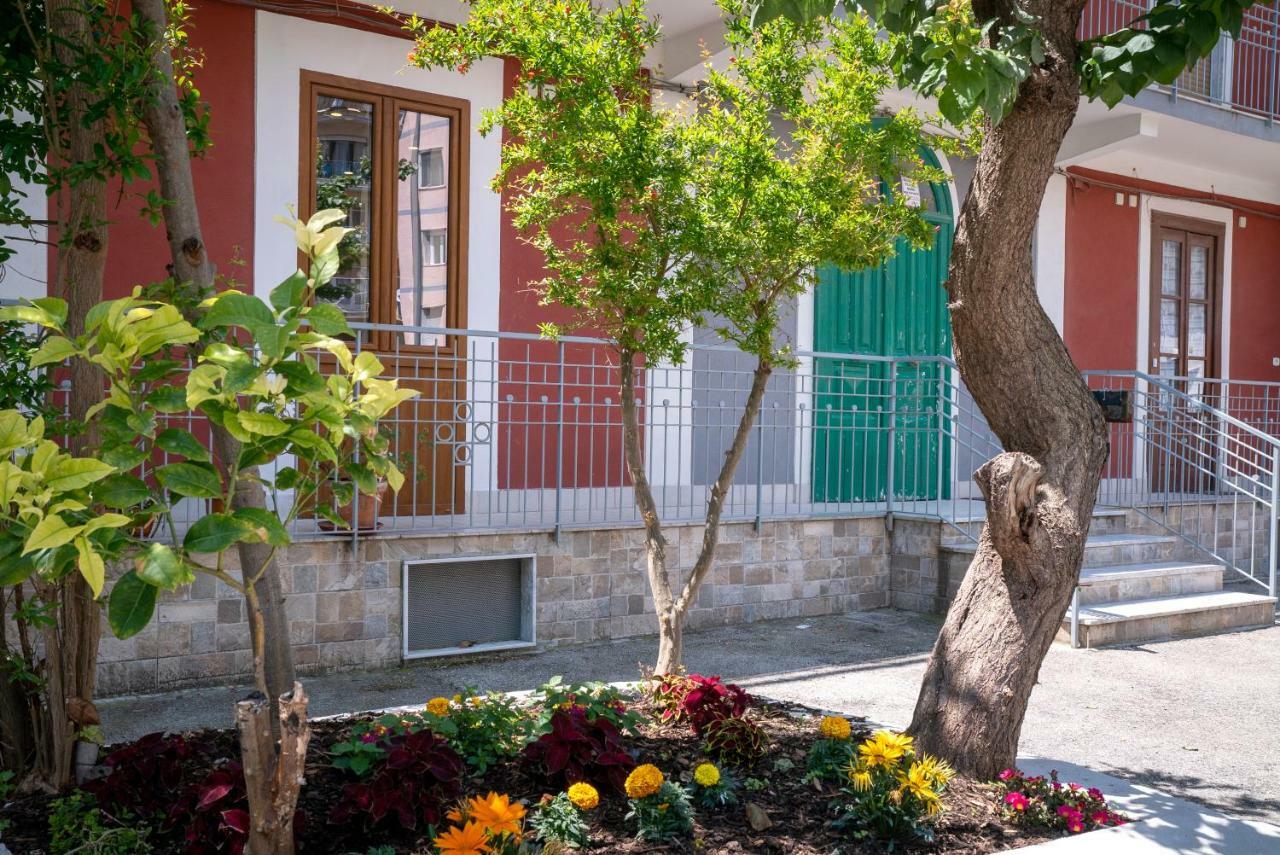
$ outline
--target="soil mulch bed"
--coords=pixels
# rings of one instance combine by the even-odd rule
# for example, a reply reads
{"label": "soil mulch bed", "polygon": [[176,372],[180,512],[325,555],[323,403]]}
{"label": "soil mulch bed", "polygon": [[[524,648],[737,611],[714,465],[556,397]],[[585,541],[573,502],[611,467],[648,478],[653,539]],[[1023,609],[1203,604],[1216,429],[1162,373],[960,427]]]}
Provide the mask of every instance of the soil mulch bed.
{"label": "soil mulch bed", "polygon": [[[623,797],[602,792],[601,806],[588,815],[592,828],[592,852],[641,853],[795,853],[799,855],[824,855],[886,852],[884,843],[856,841],[849,834],[830,827],[829,795],[802,781],[807,753],[815,738],[816,713],[800,707],[765,702],[753,705],[753,713],[770,737],[770,750],[755,768],[733,770],[740,784],[752,777],[765,785],[753,791],[739,786],[739,804],[713,811],[699,809],[693,838],[680,845],[659,845],[637,842],[624,818],[627,808]],[[300,808],[306,814],[298,844],[301,853],[364,853],[374,845],[392,845],[398,853],[433,852],[425,833],[385,827],[373,832],[330,824],[325,820],[350,777],[329,765],[328,747],[343,738],[351,724],[370,715],[315,721]],[[937,825],[934,844],[895,845],[892,852],[982,855],[1035,844],[1054,836],[1014,826],[1000,815],[992,787],[957,775],[945,797],[946,810]],[[641,736],[626,741],[640,762],[652,763],[683,784],[691,781],[693,768],[705,759],[698,739],[687,726],[666,726],[646,723]],[[11,822],[3,840],[16,855],[33,855],[47,851],[50,796],[38,794],[16,798],[0,810],[0,817]],[[469,779],[463,787],[467,795],[497,790],[534,806],[549,789],[516,760],[495,767],[480,779]],[[200,780],[219,758],[238,757],[237,737],[232,730],[189,734],[212,748],[210,754],[190,759],[188,780]],[[744,805],[750,801],[764,809],[774,825],[757,833],[747,823]],[[181,842],[152,836],[155,853],[183,853]],[[868,735],[868,729],[855,721],[854,739]],[[641,700],[632,708],[647,713]]]}

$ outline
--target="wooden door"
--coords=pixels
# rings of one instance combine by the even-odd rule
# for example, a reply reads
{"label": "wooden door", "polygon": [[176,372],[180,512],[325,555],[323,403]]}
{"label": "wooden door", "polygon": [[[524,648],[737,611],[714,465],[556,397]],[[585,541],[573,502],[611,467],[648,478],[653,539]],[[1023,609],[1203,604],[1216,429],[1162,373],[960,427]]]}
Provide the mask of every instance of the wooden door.
{"label": "wooden door", "polygon": [[1198,493],[1212,491],[1215,481],[1215,445],[1210,434],[1214,426],[1196,405],[1200,402],[1216,403],[1213,379],[1217,369],[1222,228],[1213,224],[1170,217],[1158,217],[1153,220],[1152,237],[1150,347],[1150,373],[1161,378],[1169,389],[1152,396],[1151,435],[1148,439],[1151,490],[1160,493]]}

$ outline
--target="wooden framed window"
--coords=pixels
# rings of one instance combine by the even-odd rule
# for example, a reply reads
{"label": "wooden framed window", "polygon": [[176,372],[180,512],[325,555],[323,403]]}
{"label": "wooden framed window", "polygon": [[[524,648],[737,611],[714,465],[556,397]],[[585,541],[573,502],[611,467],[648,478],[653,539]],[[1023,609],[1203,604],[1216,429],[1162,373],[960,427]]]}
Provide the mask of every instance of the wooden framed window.
{"label": "wooden framed window", "polygon": [[304,218],[319,209],[336,207],[348,212],[347,225],[355,229],[340,246],[340,268],[333,281],[317,298],[337,304],[351,321],[382,325],[368,340],[373,347],[388,351],[456,346],[447,335],[422,331],[421,327],[464,327],[465,323],[469,104],[464,100],[306,71],[301,74],[301,122],[300,208]]}

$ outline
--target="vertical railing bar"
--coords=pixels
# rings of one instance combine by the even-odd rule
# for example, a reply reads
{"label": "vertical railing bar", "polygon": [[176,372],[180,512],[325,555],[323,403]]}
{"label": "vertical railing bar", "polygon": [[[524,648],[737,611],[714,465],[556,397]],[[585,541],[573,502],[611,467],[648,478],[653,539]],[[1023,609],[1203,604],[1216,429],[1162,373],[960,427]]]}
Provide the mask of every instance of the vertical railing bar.
{"label": "vertical railing bar", "polygon": [[555,543],[560,544],[561,527],[562,523],[561,512],[563,477],[564,426],[565,366],[565,343],[561,340],[557,343],[558,359],[558,379],[556,438],[556,462],[553,537]]}

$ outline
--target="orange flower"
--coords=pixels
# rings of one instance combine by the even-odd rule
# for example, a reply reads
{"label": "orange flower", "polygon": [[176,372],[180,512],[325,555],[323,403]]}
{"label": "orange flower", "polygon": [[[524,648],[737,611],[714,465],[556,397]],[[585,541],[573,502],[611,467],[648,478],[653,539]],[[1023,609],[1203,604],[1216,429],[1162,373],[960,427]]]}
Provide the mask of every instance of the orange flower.
{"label": "orange flower", "polygon": [[521,825],[526,812],[524,806],[518,802],[512,802],[508,795],[491,792],[485,797],[473,797],[469,803],[469,816],[493,836],[507,834],[518,839],[521,835]]}
{"label": "orange flower", "polygon": [[488,835],[483,827],[477,822],[468,822],[463,828],[453,827],[441,835],[436,837],[433,842],[439,851],[439,855],[480,855],[489,851],[488,840]]}

